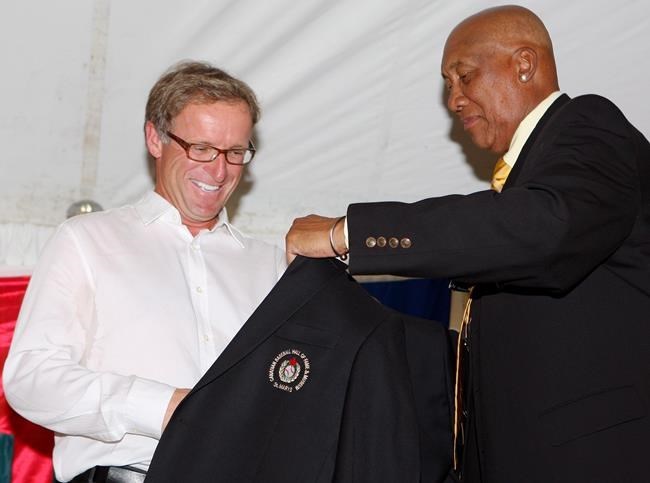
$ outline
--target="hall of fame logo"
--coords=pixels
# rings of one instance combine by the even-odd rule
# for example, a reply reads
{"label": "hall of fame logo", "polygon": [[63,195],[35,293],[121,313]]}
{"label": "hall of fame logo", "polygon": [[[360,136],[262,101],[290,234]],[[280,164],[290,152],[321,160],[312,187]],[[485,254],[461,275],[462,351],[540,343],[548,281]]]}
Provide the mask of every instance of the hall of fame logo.
{"label": "hall of fame logo", "polygon": [[273,385],[273,387],[290,393],[301,389],[308,380],[310,371],[310,362],[306,355],[298,349],[287,349],[278,354],[273,360],[268,371],[269,380]]}

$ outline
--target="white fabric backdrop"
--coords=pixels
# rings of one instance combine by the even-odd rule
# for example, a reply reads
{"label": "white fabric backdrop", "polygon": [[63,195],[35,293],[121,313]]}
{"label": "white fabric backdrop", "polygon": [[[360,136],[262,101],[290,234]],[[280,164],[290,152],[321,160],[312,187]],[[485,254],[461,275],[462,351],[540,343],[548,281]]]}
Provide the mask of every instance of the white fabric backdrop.
{"label": "white fabric backdrop", "polygon": [[[0,161],[0,267],[31,267],[53,226],[63,221],[69,204],[88,197],[109,208],[134,200],[153,185],[142,135],[143,110],[149,88],[168,65],[187,58],[207,60],[246,80],[260,96],[264,115],[256,131],[259,152],[229,209],[236,224],[245,231],[280,244],[293,217],[311,212],[333,215],[342,214],[350,202],[389,199],[411,201],[430,196],[486,189],[492,159],[472,148],[445,109],[440,68],[441,50],[449,30],[466,15],[503,2],[437,0],[290,0],[136,0],[66,0],[54,2],[6,0],[0,15],[2,74],[0,78],[0,140],[4,149]],[[562,90],[572,95],[595,92],[613,99],[639,129],[650,136],[650,114],[646,94],[649,76],[650,4],[643,0],[533,0],[520,2],[542,16],[554,40]]]}

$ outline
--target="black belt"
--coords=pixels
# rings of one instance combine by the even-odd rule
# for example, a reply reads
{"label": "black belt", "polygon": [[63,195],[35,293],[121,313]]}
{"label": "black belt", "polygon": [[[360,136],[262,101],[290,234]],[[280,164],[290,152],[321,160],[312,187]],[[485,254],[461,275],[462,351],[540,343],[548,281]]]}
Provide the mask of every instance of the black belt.
{"label": "black belt", "polygon": [[88,470],[72,479],[70,483],[140,483],[144,482],[146,475],[146,471],[128,466],[97,466]]}

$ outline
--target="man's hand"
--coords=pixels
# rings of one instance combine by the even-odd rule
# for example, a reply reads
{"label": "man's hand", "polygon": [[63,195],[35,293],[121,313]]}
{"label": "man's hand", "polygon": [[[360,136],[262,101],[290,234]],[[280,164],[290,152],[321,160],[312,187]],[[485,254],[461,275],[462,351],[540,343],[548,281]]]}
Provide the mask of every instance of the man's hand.
{"label": "man's hand", "polygon": [[343,254],[348,252],[345,242],[344,229],[344,219],[337,224],[333,234],[334,247],[337,253],[334,252],[330,243],[330,230],[338,218],[330,218],[317,215],[307,215],[309,216],[295,219],[289,231],[286,236],[286,251],[288,263],[291,263],[296,256],[300,255],[313,258],[325,258]]}
{"label": "man's hand", "polygon": [[190,391],[190,389],[177,388],[172,395],[168,404],[168,406],[164,416],[162,427],[162,431],[164,431],[172,415],[180,403],[187,395]]}

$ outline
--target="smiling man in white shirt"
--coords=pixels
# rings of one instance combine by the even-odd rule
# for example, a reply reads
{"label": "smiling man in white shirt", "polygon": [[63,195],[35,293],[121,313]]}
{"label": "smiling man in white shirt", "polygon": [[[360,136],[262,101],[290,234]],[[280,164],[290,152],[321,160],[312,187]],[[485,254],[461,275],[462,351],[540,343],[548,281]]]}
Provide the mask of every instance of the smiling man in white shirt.
{"label": "smiling man in white shirt", "polygon": [[286,260],[280,249],[242,234],[229,223],[224,205],[237,187],[247,163],[255,156],[251,135],[260,113],[255,94],[245,83],[208,64],[187,61],[172,68],[152,88],[146,108],[145,141],[156,167],[155,190],[133,205],[73,218],[62,224],[44,250],[32,277],[3,374],[7,400],[21,415],[56,432],[53,460],[56,477],[59,481],[91,482],[143,481],[158,440],[177,405],[228,344],[282,274]]}

